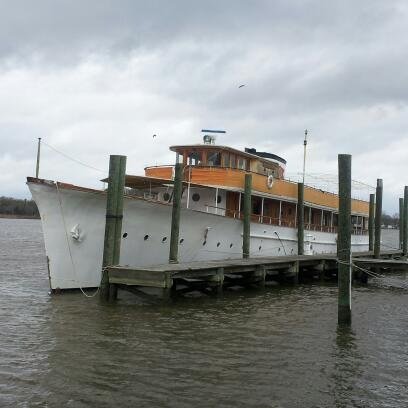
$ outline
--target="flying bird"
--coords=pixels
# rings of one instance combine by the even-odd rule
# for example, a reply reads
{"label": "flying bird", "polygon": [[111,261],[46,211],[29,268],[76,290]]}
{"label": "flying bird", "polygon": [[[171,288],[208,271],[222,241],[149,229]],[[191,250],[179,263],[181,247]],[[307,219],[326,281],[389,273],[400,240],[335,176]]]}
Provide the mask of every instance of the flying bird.
{"label": "flying bird", "polygon": [[240,88],[241,88],[245,86],[245,84],[242,84],[237,87]]}

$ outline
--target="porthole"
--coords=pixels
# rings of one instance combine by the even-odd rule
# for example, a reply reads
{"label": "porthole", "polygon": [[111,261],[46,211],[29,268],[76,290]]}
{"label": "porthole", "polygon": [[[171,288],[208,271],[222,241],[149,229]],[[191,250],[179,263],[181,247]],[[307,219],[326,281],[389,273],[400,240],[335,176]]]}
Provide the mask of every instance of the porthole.
{"label": "porthole", "polygon": [[260,245],[258,249],[260,252],[262,248]]}
{"label": "porthole", "polygon": [[221,245],[219,241],[217,244],[217,248],[218,247]]}
{"label": "porthole", "polygon": [[126,232],[124,233],[123,234],[123,238],[126,238],[128,235],[128,233]]}
{"label": "porthole", "polygon": [[166,191],[163,195],[163,200],[165,201],[169,201],[170,197],[170,194],[167,192]]}
{"label": "porthole", "polygon": [[217,202],[219,205],[222,201],[222,199],[221,195],[218,195],[217,198]]}
{"label": "porthole", "polygon": [[196,202],[198,202],[200,199],[200,195],[198,193],[194,193],[192,196],[192,200]]}
{"label": "porthole", "polygon": [[230,243],[230,248],[234,247],[233,246],[233,243]]}
{"label": "porthole", "polygon": [[149,235],[146,234],[144,237],[144,241],[147,241],[149,239]]}
{"label": "porthole", "polygon": [[184,238],[181,238],[179,242],[180,242],[181,245],[184,241]]}
{"label": "porthole", "polygon": [[165,241],[166,243],[167,237],[163,237],[162,240],[163,244]]}
{"label": "porthole", "polygon": [[279,253],[281,248],[279,247],[278,247],[278,251]]}
{"label": "porthole", "polygon": [[206,241],[204,241],[202,245],[205,246],[206,245]]}

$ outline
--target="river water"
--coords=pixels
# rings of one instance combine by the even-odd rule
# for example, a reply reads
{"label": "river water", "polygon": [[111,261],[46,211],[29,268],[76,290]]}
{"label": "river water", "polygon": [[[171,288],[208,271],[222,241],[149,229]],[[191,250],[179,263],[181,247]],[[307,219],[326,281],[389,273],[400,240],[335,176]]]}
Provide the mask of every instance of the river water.
{"label": "river water", "polygon": [[[101,305],[96,298],[89,299],[78,293],[49,296],[46,265],[40,222],[36,220],[1,220],[0,227],[0,407],[340,407],[408,407],[408,290],[404,289],[408,276],[402,273],[394,273],[392,282],[370,281],[369,286],[353,286],[353,322],[351,330],[337,328],[337,291],[334,285],[313,284],[226,293],[222,298],[190,298],[178,300],[172,304],[144,304],[134,296],[121,293],[121,299],[116,305]],[[387,231],[384,239],[391,247],[395,241],[396,231]]]}

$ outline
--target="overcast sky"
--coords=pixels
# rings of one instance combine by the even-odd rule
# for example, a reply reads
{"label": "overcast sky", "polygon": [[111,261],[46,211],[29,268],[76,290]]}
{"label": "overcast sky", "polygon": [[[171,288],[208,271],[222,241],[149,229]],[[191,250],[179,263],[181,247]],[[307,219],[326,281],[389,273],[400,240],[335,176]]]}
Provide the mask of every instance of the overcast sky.
{"label": "overcast sky", "polygon": [[408,58],[408,1],[376,0],[343,1],[311,0],[199,1],[165,0],[90,0],[0,1],[0,195],[30,197],[24,178],[35,173],[36,142],[39,137],[58,150],[102,172],[69,160],[44,145],[42,153],[40,177],[88,186],[99,186],[98,180],[107,172],[109,154],[124,154],[128,156],[128,173],[142,173],[145,165],[174,163],[174,154],[168,151],[168,145],[201,142],[201,128],[220,128],[228,131],[217,142],[239,148],[250,147],[279,154],[288,160],[287,171],[292,174],[302,170],[304,128],[309,129],[307,172],[337,175],[337,153],[353,154],[353,178],[374,186],[377,178],[383,178],[385,187],[384,208],[390,213],[397,211],[399,197],[408,181]]}

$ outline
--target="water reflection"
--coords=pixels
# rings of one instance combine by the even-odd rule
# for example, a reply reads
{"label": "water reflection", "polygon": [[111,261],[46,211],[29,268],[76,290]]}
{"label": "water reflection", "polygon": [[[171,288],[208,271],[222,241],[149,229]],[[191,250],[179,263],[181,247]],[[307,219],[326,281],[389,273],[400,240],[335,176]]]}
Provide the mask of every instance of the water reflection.
{"label": "water reflection", "polygon": [[358,349],[355,333],[351,326],[345,325],[338,325],[336,333],[336,346],[334,354],[334,371],[332,375],[333,383],[333,391],[335,406],[339,408],[354,406],[358,406],[355,397],[358,378],[361,374],[362,357]]}

